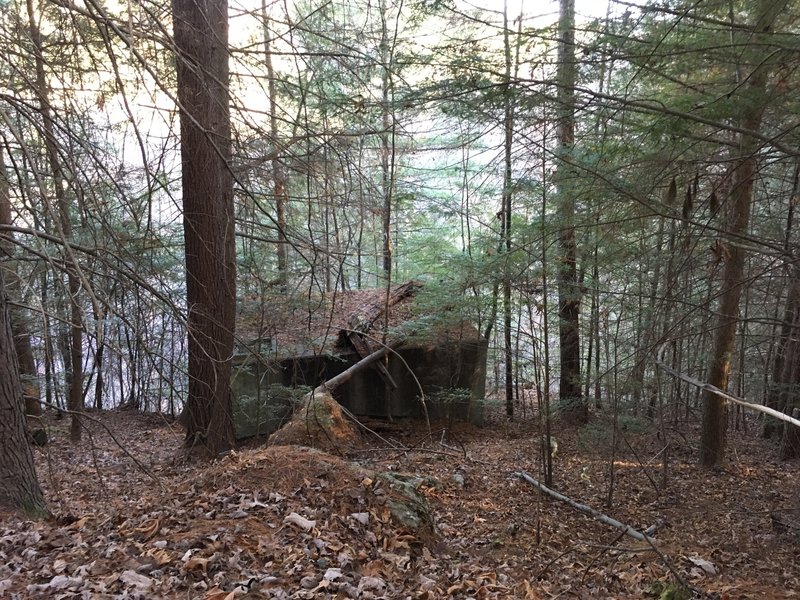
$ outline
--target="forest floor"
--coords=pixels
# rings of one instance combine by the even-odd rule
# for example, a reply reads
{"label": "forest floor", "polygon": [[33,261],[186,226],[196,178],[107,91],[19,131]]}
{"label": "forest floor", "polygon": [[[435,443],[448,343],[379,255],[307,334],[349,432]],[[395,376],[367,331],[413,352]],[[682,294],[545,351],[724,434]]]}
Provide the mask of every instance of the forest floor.
{"label": "forest floor", "polygon": [[[441,428],[430,435],[420,422],[374,423],[384,441],[369,437],[345,458],[297,447],[255,447],[238,450],[209,464],[180,458],[181,430],[158,415],[93,411],[84,441],[75,447],[68,442],[68,421],[47,421],[51,444],[35,450],[38,471],[54,518],[32,523],[0,515],[0,598],[191,598],[214,600],[244,598],[682,598],[664,587],[677,577],[710,598],[794,598],[800,591],[800,534],[772,518],[798,506],[799,463],[777,461],[775,448],[755,435],[730,432],[728,465],[714,472],[697,467],[696,431],[672,449],[665,489],[659,452],[664,446],[651,431],[628,424],[615,454],[613,501],[608,505],[611,450],[607,429],[597,424],[578,430],[556,427],[559,451],[554,462],[554,489],[641,531],[655,524],[655,550],[535,490],[513,474],[523,469],[539,480],[540,460],[537,427],[524,421],[507,425],[499,415],[483,428],[459,426],[442,441]],[[385,471],[409,473],[428,500],[438,532],[423,539],[393,521],[386,506],[389,492],[375,473]],[[386,449],[387,441],[413,450]]]}

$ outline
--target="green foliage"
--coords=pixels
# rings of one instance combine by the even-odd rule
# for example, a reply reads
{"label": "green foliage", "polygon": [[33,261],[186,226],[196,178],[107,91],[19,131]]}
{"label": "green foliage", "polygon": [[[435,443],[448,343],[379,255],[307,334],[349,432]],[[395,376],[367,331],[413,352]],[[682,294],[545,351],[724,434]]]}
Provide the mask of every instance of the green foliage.
{"label": "green foliage", "polygon": [[648,595],[654,597],[658,598],[658,600],[689,600],[692,596],[691,591],[680,584],[676,583],[669,583],[661,581],[656,581],[651,584]]}
{"label": "green foliage", "polygon": [[581,428],[578,436],[577,445],[581,451],[601,453],[606,449],[610,449],[611,445],[611,432],[609,428],[596,423],[591,422]]}
{"label": "green foliage", "polygon": [[426,395],[426,400],[430,407],[437,409],[440,414],[449,415],[452,407],[459,404],[466,404],[470,402],[472,398],[471,390],[464,388],[449,388],[430,393]]}
{"label": "green foliage", "polygon": [[[511,86],[505,80],[502,16],[475,6],[464,12],[449,0],[304,2],[269,5],[275,78],[266,81],[262,25],[255,13],[239,15],[247,40],[231,35],[234,107],[238,272],[243,325],[255,332],[275,302],[287,306],[338,290],[374,286],[381,278],[384,215],[390,207],[394,282],[417,277],[427,284],[417,299],[418,317],[405,326],[429,336],[466,320],[484,335],[502,315],[502,282],[510,280],[515,371],[523,379],[542,367],[541,344],[550,345],[553,372],[557,347],[556,248],[562,226],[554,207],[559,193],[574,197],[581,296],[582,360],[585,369],[590,334],[598,365],[587,380],[601,379],[601,397],[619,397],[619,425],[640,432],[647,424],[633,418],[645,383],[656,385],[651,362],[657,340],[674,341],[676,366],[701,378],[708,362],[707,340],[723,261],[709,251],[717,243],[746,245],[749,258],[742,388],[760,398],[775,339],[776,306],[787,293],[783,257],[796,243],[794,162],[798,115],[796,6],[790,5],[770,37],[752,38],[752,3],[661,2],[580,24],[576,145],[562,154],[556,146],[555,31],[534,19],[509,20],[511,47],[519,50],[519,70]],[[178,140],[170,101],[151,90],[174,88],[174,59],[149,32],[169,20],[168,4],[146,11],[108,13],[130,25],[134,46],[101,36],[93,20],[66,7],[42,4],[47,79],[75,243],[91,252],[75,252],[86,279],[80,294],[87,331],[104,326],[117,363],[105,375],[135,397],[156,388],[151,380],[172,372],[179,390],[186,364],[183,247],[178,170],[174,160]],[[47,168],[40,112],[30,86],[35,54],[26,29],[25,6],[5,3],[1,14],[5,48],[0,67],[8,82],[1,109],[9,116],[2,132],[16,225],[54,233],[58,221],[51,205],[55,183]],[[65,327],[64,246],[41,236],[19,236],[18,271],[26,287],[22,304],[41,307],[41,317],[30,320],[40,366],[48,355],[54,369],[49,387],[64,381],[63,352],[44,340],[57,339]],[[775,68],[770,78],[752,223],[747,239],[729,240],[726,216],[732,153],[743,111],[761,100],[748,81],[766,46]],[[505,104],[513,104],[511,251],[500,243]],[[275,168],[286,175],[289,286],[278,285]],[[241,411],[257,415],[271,411],[248,392]],[[678,412],[675,390],[663,384],[664,405]],[[491,337],[490,360],[503,361],[502,341]],[[696,181],[694,206],[682,215],[683,197]],[[608,433],[598,428],[581,434],[602,443]],[[275,108],[265,99],[270,82],[278,89]],[[452,391],[441,391],[443,407],[459,401]],[[270,130],[269,115],[275,109],[278,140]],[[543,318],[550,318],[550,339],[543,340]],[[295,311],[298,321],[310,313],[307,305]],[[101,332],[86,343],[94,349]],[[676,198],[666,193],[675,180]]]}
{"label": "green foliage", "polygon": [[617,425],[619,429],[627,433],[634,434],[638,434],[646,432],[652,429],[652,425],[651,421],[645,418],[627,414],[622,414],[618,416]]}
{"label": "green foliage", "polygon": [[233,411],[234,425],[237,439],[268,435],[279,428],[291,414],[308,389],[301,387],[288,387],[278,384],[271,384],[257,395],[241,394],[233,400]]}

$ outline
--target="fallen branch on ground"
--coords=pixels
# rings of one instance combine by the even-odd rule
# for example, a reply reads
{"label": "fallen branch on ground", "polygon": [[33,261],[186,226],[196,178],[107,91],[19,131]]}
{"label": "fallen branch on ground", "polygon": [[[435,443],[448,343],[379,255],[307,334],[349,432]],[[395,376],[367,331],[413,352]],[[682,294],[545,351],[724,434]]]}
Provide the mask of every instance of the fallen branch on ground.
{"label": "fallen branch on ground", "polygon": [[584,504],[579,503],[564,495],[549,488],[535,479],[526,472],[515,472],[514,476],[521,478],[544,493],[571,506],[579,511],[589,515],[593,518],[620,530],[625,534],[639,541],[650,542],[650,538],[646,535],[631,527],[596,510]]}
{"label": "fallen branch on ground", "polygon": [[[652,538],[627,525],[600,512],[584,504],[579,503],[564,495],[549,488],[535,479],[526,472],[521,471],[513,473],[514,476],[522,479],[542,492],[569,505],[577,510],[586,514],[599,521],[612,526],[622,532],[621,536],[626,535],[640,541],[646,542],[650,547],[661,559],[664,564],[680,585],[689,590],[705,595],[702,591],[692,587],[684,580],[664,554],[656,547]],[[651,526],[646,531],[651,533],[655,531],[655,526]]]}

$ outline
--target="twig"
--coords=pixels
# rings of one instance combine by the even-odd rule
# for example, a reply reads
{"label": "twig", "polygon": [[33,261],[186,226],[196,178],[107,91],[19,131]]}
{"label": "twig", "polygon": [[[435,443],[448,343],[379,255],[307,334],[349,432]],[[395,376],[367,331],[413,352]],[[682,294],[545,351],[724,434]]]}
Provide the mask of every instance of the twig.
{"label": "twig", "polygon": [[340,404],[340,407],[343,413],[359,426],[389,446],[391,450],[396,450],[402,448],[402,446],[398,446],[369,427],[360,421],[357,416],[344,406]]}
{"label": "twig", "polygon": [[[447,429],[442,429],[442,438],[439,442],[440,445],[445,448],[454,451],[459,451],[459,449],[449,445],[444,442],[444,436]],[[467,460],[468,456],[466,448],[462,441],[460,439],[456,439],[460,447],[460,449],[464,456],[464,459]]]}
{"label": "twig", "polygon": [[579,511],[589,515],[598,520],[615,528],[620,530],[625,534],[639,541],[646,541],[647,536],[633,528],[594,509],[585,504],[581,504],[562,494],[553,490],[542,484],[525,472],[515,472],[513,475],[524,480],[541,491],[571,506]]}
{"label": "twig", "polygon": [[620,532],[611,543],[611,546],[602,546],[600,552],[595,555],[591,560],[584,570],[583,575],[581,579],[581,585],[583,585],[585,579],[593,565],[607,552],[614,549],[614,545],[618,542],[625,536],[625,532]]}
{"label": "twig", "polygon": [[647,470],[645,465],[642,462],[637,452],[632,446],[627,438],[624,434],[620,434],[623,440],[634,455],[638,464],[640,469],[644,474],[650,482],[656,492],[656,493],[660,495],[661,491]]}
{"label": "twig", "polygon": [[97,449],[92,432],[88,428],[84,428],[88,436],[91,449],[93,465],[98,478],[103,495],[107,501],[110,501],[110,496],[97,459]]}

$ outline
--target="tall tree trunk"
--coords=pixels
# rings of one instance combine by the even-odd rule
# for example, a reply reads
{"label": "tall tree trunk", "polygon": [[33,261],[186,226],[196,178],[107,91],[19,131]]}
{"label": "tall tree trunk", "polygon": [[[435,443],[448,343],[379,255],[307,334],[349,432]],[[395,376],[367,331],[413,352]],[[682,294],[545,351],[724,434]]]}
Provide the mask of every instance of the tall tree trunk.
{"label": "tall tree trunk", "polygon": [[276,212],[276,222],[278,230],[277,256],[279,285],[285,290],[288,282],[288,246],[286,234],[286,213],[288,202],[288,195],[286,187],[286,176],[278,156],[279,139],[277,97],[275,75],[272,58],[272,38],[266,0],[262,0],[261,9],[262,13],[264,44],[264,61],[267,72],[270,113],[270,134],[274,157],[271,162]]}
{"label": "tall tree trunk", "polygon": [[381,65],[381,92],[382,128],[380,136],[381,146],[381,188],[383,201],[382,222],[383,244],[382,252],[383,256],[383,276],[388,285],[391,285],[392,259],[392,238],[391,234],[394,182],[394,112],[391,105],[393,100],[393,84],[391,71],[393,58],[393,53],[390,44],[388,25],[387,21],[388,11],[386,0],[381,0],[380,7],[381,29],[380,51]]}
{"label": "tall tree trunk", "polygon": [[175,42],[177,53],[177,79],[180,110],[184,233],[186,260],[189,360],[189,393],[183,421],[186,426],[186,447],[202,449],[213,456],[231,447],[234,442],[230,385],[236,298],[235,291],[235,250],[232,176],[229,167],[231,144],[229,102],[228,31],[227,0],[173,0]]}
{"label": "tall tree trunk", "polygon": [[[772,315],[774,324],[772,328],[772,333],[765,363],[772,371],[770,380],[769,369],[765,369],[764,378],[765,405],[776,410],[783,410],[780,400],[780,392],[779,383],[781,379],[784,359],[785,348],[791,333],[791,317],[797,310],[797,303],[798,293],[792,294],[792,288],[797,278],[794,272],[794,265],[786,265],[785,269],[790,281],[783,320],[778,327],[779,306],[776,302]],[[795,167],[793,186],[789,198],[786,223],[784,231],[784,251],[786,256],[790,255],[793,225],[794,200],[800,190],[800,161]],[[780,422],[768,416],[764,423],[762,434],[763,438],[769,438],[779,430]],[[779,283],[777,294],[778,298],[782,295],[781,286]]]}
{"label": "tall tree trunk", "polygon": [[[25,327],[23,316],[18,309],[16,318],[11,320],[13,340],[19,364],[25,401],[25,415],[41,416],[40,396],[37,373],[29,333]],[[21,283],[19,279],[13,257],[15,253],[14,243],[11,239],[11,233],[7,233],[7,238],[0,241],[0,261],[6,268],[5,273],[9,288],[21,295]],[[6,171],[4,152],[0,148],[0,224],[7,225],[12,225],[12,216],[9,182]]]}
{"label": "tall tree trunk", "polygon": [[[739,306],[744,283],[745,250],[736,242],[729,245],[729,257],[722,272],[720,306],[708,379],[708,384],[727,391],[732,357],[735,351]],[[758,160],[757,153],[761,143],[754,135],[742,132],[739,136],[729,200],[727,231],[734,240],[748,232],[754,181],[757,175]],[[700,460],[704,466],[717,466],[722,463],[726,444],[726,404],[724,399],[707,390],[703,392],[704,410]],[[741,100],[744,105],[741,121],[742,128],[747,131],[759,131],[767,98],[766,91],[770,62],[763,51],[753,59],[754,68],[748,80],[746,96]],[[786,0],[759,0],[756,24],[753,30],[757,38],[769,33],[775,20],[787,4]],[[759,49],[757,40],[750,39],[749,43]]]}
{"label": "tall tree trunk", "polygon": [[[781,332],[780,347],[773,366],[773,377],[770,383],[770,406],[791,415],[797,406],[800,399],[800,345],[797,334],[800,329],[800,266],[793,264],[790,268],[790,277]],[[773,427],[777,431],[779,426],[783,429],[780,453],[782,459],[795,458],[800,455],[800,436],[797,428],[792,425],[784,428],[782,423]]]}
{"label": "tall tree trunk", "polygon": [[[79,296],[81,287],[78,264],[68,244],[72,237],[72,227],[69,202],[65,190],[63,169],[53,120],[48,83],[46,79],[42,37],[35,14],[33,0],[27,0],[26,5],[29,22],[29,30],[34,52],[36,76],[36,91],[43,122],[44,140],[48,162],[53,182],[53,191],[58,207],[58,217],[55,222],[60,230],[58,233],[64,242],[65,263],[67,267],[67,282],[70,304],[70,331],[69,344],[70,356],[67,378],[69,385],[68,408],[71,412],[70,440],[77,441],[81,438],[80,414],[84,407],[83,384],[83,319]],[[54,214],[46,193],[42,195],[48,214]]]}
{"label": "tall tree trunk", "polygon": [[574,38],[575,0],[560,0],[559,36],[557,84],[559,160],[555,177],[558,188],[557,216],[559,229],[559,248],[560,252],[558,276],[560,360],[560,398],[565,419],[574,424],[584,424],[588,419],[588,407],[582,395],[581,382],[579,319],[581,296],[577,268],[577,251],[575,225],[576,204],[573,185],[574,173],[569,163],[574,144],[575,124],[575,86],[577,73]]}
{"label": "tall tree trunk", "polygon": [[[392,75],[393,51],[393,41],[390,41],[387,19],[388,13],[387,0],[381,0],[380,5],[381,32],[380,47],[381,73],[381,90],[382,128],[380,136],[381,146],[381,164],[383,208],[382,213],[383,253],[383,277],[386,287],[386,301],[388,306],[390,291],[393,278],[393,244],[391,232],[393,216],[395,161],[395,115],[393,105],[394,88]],[[392,421],[392,401],[393,389],[388,379],[384,386],[385,407],[389,420]],[[388,311],[387,311],[384,324],[383,343],[386,343],[386,333],[388,329]],[[384,369],[388,369],[388,355],[383,358]]]}
{"label": "tall tree trunk", "polygon": [[47,512],[42,492],[37,479],[31,450],[27,439],[23,411],[23,398],[15,349],[14,351],[3,273],[0,269],[0,507],[15,510],[21,510],[32,516],[42,516]]}
{"label": "tall tree trunk", "polygon": [[[103,375],[104,364],[103,364],[105,345],[104,339],[97,339],[97,349],[95,353],[95,361],[96,377],[94,395],[94,407],[99,410],[103,408],[104,373]],[[105,330],[105,327],[99,319],[103,318],[96,314],[95,318],[99,326]]]}
{"label": "tall tree trunk", "polygon": [[503,12],[504,26],[505,71],[504,118],[504,171],[501,216],[501,252],[505,253],[503,277],[504,338],[505,388],[506,415],[510,420],[514,416],[514,388],[512,339],[511,258],[512,178],[512,152],[514,125],[514,112],[511,77],[512,73],[512,56],[506,1]]}
{"label": "tall tree trunk", "polygon": [[[540,312],[542,320],[543,360],[542,387],[541,397],[542,401],[540,417],[543,421],[543,427],[546,445],[544,449],[544,474],[547,485],[552,485],[553,469],[552,437],[552,422],[550,388],[551,382],[549,337],[550,333],[549,324],[549,292],[548,265],[549,259],[547,243],[542,243],[541,248],[542,280],[542,303]],[[542,241],[547,240],[547,226],[548,198],[546,186],[543,185],[540,218],[540,234]],[[546,180],[547,172],[547,164],[542,160],[542,180]],[[543,133],[542,145],[546,148],[547,136],[547,129]]]}

